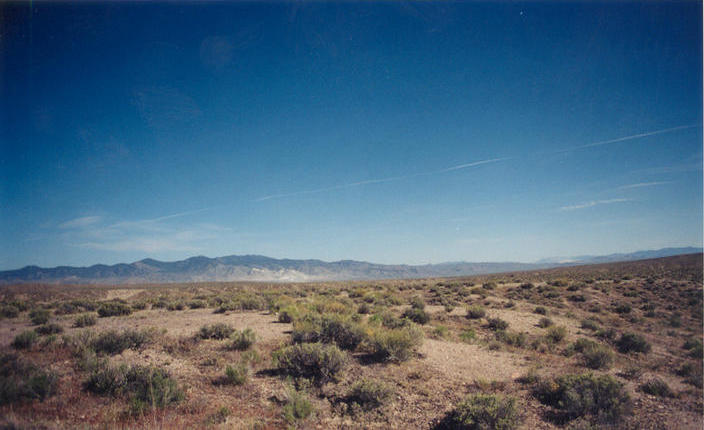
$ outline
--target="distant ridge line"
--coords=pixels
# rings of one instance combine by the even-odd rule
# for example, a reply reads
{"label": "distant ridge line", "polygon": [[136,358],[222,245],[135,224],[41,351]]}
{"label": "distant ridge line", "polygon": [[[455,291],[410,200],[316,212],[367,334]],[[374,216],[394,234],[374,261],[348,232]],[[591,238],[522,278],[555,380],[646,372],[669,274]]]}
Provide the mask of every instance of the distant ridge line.
{"label": "distant ridge line", "polygon": [[316,259],[279,259],[258,255],[234,255],[211,258],[203,256],[195,256],[182,260],[167,262],[147,258],[131,263],[121,263],[113,265],[98,264],[86,267],[59,266],[52,268],[44,268],[34,265],[15,270],[0,271],[0,284],[37,282],[50,283],[73,283],[98,284],[245,281],[293,282],[420,278],[433,277],[450,277],[521,271],[580,265],[639,260],[689,254],[702,253],[702,247],[682,247],[595,256],[561,257],[546,259],[533,263],[507,262],[453,262],[419,265],[393,264],[381,264],[352,260],[344,260],[329,262]]}

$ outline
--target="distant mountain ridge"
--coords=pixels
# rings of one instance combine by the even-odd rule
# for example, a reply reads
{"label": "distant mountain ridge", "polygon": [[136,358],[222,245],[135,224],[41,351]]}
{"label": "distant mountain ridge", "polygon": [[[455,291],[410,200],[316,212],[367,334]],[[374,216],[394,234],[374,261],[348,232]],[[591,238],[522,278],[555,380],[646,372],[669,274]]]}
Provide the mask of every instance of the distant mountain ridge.
{"label": "distant mountain ridge", "polygon": [[329,262],[313,259],[302,260],[278,259],[257,255],[235,255],[212,258],[198,256],[174,262],[165,262],[148,258],[128,264],[124,263],[112,265],[99,264],[88,267],[61,266],[52,268],[29,266],[16,270],[0,271],[0,284],[36,282],[57,283],[92,283],[96,284],[236,281],[264,281],[277,282],[355,280],[464,276],[515,271],[540,269],[571,265],[592,264],[605,262],[628,261],[702,252],[702,248],[686,247],[601,256],[587,256],[547,259],[532,263],[504,262],[456,262],[420,265],[390,265],[351,260]]}

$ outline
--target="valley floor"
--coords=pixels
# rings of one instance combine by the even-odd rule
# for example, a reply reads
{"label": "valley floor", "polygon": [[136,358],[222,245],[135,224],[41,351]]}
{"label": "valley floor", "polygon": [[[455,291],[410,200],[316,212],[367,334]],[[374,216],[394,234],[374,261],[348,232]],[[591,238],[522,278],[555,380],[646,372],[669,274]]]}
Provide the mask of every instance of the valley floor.
{"label": "valley floor", "polygon": [[[704,427],[702,392],[702,254],[651,260],[461,278],[300,284],[207,283],[102,287],[39,285],[13,285],[0,288],[2,318],[0,322],[0,425],[15,428],[408,428],[471,428],[471,421],[507,428],[543,429],[566,428],[698,429]],[[309,344],[316,349],[293,365],[282,358],[299,346]],[[582,375],[579,400],[563,397],[574,381],[564,375]],[[502,407],[462,408],[485,395]],[[330,367],[330,376],[305,372],[311,361],[317,369]],[[128,369],[149,369],[145,391],[139,376]],[[248,328],[255,334],[254,344],[242,341],[249,336]],[[339,356],[339,366],[330,363]]]}

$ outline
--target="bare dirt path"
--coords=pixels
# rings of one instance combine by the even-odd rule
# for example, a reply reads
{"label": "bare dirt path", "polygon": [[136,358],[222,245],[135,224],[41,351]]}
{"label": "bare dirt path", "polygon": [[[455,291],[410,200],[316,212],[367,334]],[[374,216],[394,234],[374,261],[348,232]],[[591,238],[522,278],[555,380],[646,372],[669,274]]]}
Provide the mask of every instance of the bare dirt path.
{"label": "bare dirt path", "polygon": [[490,351],[484,346],[436,340],[426,338],[419,352],[425,357],[425,361],[429,366],[453,379],[465,382],[472,382],[476,380],[497,381],[503,381],[517,378],[523,373],[526,366],[521,357],[511,353],[499,351]]}

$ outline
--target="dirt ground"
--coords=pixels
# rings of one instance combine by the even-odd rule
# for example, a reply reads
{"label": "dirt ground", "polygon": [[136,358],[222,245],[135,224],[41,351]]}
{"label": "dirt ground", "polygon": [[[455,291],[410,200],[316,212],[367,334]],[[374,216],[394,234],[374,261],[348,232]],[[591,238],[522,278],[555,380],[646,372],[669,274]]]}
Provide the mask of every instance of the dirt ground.
{"label": "dirt ground", "polygon": [[[20,428],[228,428],[260,429],[289,428],[402,428],[439,429],[438,424],[469,394],[484,393],[515,398],[519,429],[568,429],[573,422],[556,421],[554,408],[538,401],[528,377],[547,379],[560,375],[590,373],[609,375],[621,384],[632,400],[632,410],[614,428],[639,429],[699,429],[704,427],[702,390],[696,378],[701,378],[701,359],[682,345],[702,338],[702,259],[673,259],[647,264],[640,262],[454,279],[305,284],[281,284],[269,286],[231,284],[115,287],[92,290],[82,287],[6,288],[1,295],[4,307],[23,300],[29,306],[17,316],[0,319],[0,347],[57,375],[56,392],[42,401],[25,399],[0,405],[0,424]],[[338,379],[318,387],[278,372],[271,353],[291,343],[292,324],[279,322],[282,308],[271,307],[271,297],[313,309],[325,307],[354,318],[369,332],[371,315],[356,316],[358,305],[367,304],[372,314],[388,312],[399,319],[420,297],[429,321],[419,325],[426,336],[409,360],[398,363],[372,360],[363,347],[347,352],[348,365]],[[130,414],[127,398],[96,395],[84,389],[89,373],[81,367],[79,358],[62,341],[85,331],[130,330],[151,330],[153,338],[145,345],[102,357],[110,364],[149,365],[166,370],[184,391],[184,399],[178,404],[139,415]],[[120,300],[127,304],[148,303],[146,310],[134,310],[130,315],[97,318],[94,327],[73,328],[77,314],[51,315],[50,320],[64,330],[53,338],[41,335],[33,346],[24,350],[11,346],[18,333],[35,329],[28,315],[33,306],[54,310],[62,303],[82,299],[100,304]],[[389,400],[374,409],[360,409],[345,399],[352,385],[364,379],[378,381],[393,389]],[[238,330],[252,329],[258,340],[249,352],[228,349],[229,340],[196,339],[200,328],[221,323]],[[612,365],[598,370],[586,368],[579,354],[569,351],[573,342],[585,337],[613,351]],[[307,418],[286,419],[285,409],[290,391],[306,394],[313,412]],[[639,333],[653,348],[647,353],[620,353],[615,340],[626,332]],[[249,355],[250,379],[241,386],[222,384],[225,366],[241,362]],[[522,344],[509,344],[487,325],[491,317],[508,322],[507,334],[525,336]],[[165,297],[171,303],[196,299],[209,302],[205,308],[170,310],[155,307]],[[644,393],[641,385],[658,377],[672,390],[671,398]],[[538,325],[541,317],[566,330],[566,337],[554,343],[546,341],[546,329]],[[221,300],[249,300],[257,310],[217,310]],[[478,319],[466,318],[468,305],[485,307],[486,315]],[[585,319],[593,321],[601,331],[582,328]],[[693,377],[682,372],[682,366],[690,366]],[[536,306],[544,306],[546,315],[535,313]],[[495,287],[482,288],[489,280]]]}

